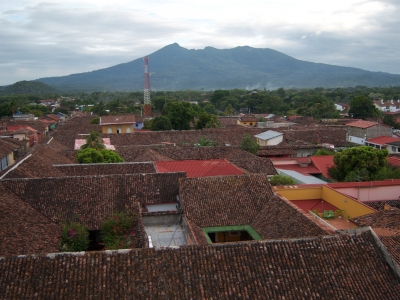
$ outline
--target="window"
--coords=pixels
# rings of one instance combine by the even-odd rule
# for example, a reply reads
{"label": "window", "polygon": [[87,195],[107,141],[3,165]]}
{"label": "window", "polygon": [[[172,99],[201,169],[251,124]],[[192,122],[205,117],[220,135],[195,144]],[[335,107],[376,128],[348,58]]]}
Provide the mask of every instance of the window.
{"label": "window", "polygon": [[107,128],[107,133],[112,133],[112,128],[110,127]]}
{"label": "window", "polygon": [[392,146],[391,148],[393,152],[397,152],[395,151],[397,150],[395,146]]}

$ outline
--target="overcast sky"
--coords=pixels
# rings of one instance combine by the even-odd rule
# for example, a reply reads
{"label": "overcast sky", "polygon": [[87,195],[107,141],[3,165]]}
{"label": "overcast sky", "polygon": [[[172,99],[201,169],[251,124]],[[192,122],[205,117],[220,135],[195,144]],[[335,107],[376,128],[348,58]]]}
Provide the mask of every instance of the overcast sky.
{"label": "overcast sky", "polygon": [[202,49],[208,46],[224,49],[245,45],[258,48],[271,48],[301,60],[362,68],[366,70],[400,74],[400,0],[361,1],[357,0],[237,0],[154,0],[148,1],[126,0],[48,0],[44,2],[35,0],[0,0],[0,86],[23,80],[31,80],[43,77],[60,76],[100,69],[140,58],[175,42],[188,49]]}

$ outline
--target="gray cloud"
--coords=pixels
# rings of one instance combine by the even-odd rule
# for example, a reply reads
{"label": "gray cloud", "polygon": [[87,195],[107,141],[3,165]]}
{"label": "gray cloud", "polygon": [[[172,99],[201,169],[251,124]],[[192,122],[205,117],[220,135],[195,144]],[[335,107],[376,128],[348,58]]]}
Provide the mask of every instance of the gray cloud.
{"label": "gray cloud", "polygon": [[217,20],[171,20],[141,11],[92,10],[64,8],[58,5],[42,3],[19,10],[11,10],[0,13],[0,85],[10,84],[20,80],[28,80],[51,76],[58,76],[90,71],[130,61],[151,53],[173,42],[179,42],[183,47],[201,49],[207,46],[218,48],[229,48],[246,45],[262,48],[271,48],[302,60],[362,68],[367,70],[400,73],[400,40],[398,31],[400,27],[398,15],[400,4],[397,0],[379,0],[385,5],[386,9],[369,16],[352,29],[346,29],[346,24],[337,23],[332,27],[324,28],[316,23],[252,22],[226,19],[221,26]]}

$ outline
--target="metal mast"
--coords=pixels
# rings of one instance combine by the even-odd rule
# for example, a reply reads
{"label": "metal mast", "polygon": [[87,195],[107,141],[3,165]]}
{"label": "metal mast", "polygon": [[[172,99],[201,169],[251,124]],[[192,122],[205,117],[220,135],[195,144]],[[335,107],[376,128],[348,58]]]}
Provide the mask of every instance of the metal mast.
{"label": "metal mast", "polygon": [[150,80],[148,62],[148,56],[144,57],[144,117],[151,117],[152,115],[151,105],[150,94]]}

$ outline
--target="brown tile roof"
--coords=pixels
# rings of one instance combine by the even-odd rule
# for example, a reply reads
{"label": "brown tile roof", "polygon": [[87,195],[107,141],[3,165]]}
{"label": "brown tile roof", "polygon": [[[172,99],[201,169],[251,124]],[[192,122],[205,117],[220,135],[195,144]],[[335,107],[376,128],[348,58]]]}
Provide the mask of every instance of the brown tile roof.
{"label": "brown tile roof", "polygon": [[284,133],[284,139],[287,141],[301,141],[306,142],[310,144],[318,144],[327,143],[335,145],[336,147],[347,146],[346,135],[346,129],[342,128],[333,128],[325,126],[321,126],[319,127],[302,127],[301,129],[285,130]]}
{"label": "brown tile roof", "polygon": [[0,261],[0,295],[6,299],[34,298],[47,299],[57,298],[80,299],[96,298],[101,299],[237,299],[381,299],[389,300],[399,299],[399,290],[394,274],[376,249],[373,237],[369,232],[358,235],[296,240],[255,242],[159,250],[151,249],[138,249],[117,251],[73,253],[6,258]]}
{"label": "brown tile roof", "polygon": [[278,196],[273,196],[254,220],[250,224],[260,235],[264,239],[300,238],[327,235],[334,232],[323,229],[318,225],[306,214],[295,205],[289,201]]}
{"label": "brown tile roof", "polygon": [[379,211],[380,210],[382,210],[386,207],[384,206],[389,206],[400,209],[400,200],[397,199],[395,200],[374,201],[367,201],[362,203],[370,207]]}
{"label": "brown tile roof", "polygon": [[117,147],[116,151],[127,161],[133,162],[148,161],[160,161],[183,160],[198,160],[221,159],[226,159],[245,171],[251,173],[266,173],[271,175],[278,174],[270,160],[253,155],[236,147],[194,147],[190,146],[184,147],[174,146],[168,147],[154,147],[123,146]]}
{"label": "brown tile roof", "polygon": [[250,225],[258,232],[263,239],[296,238],[327,235],[334,232],[323,229],[318,225],[307,215],[287,200],[274,196],[270,186],[265,175],[258,174],[255,175],[192,179],[181,179],[180,184],[181,197],[184,216],[191,230],[194,239],[197,244],[206,244],[207,242],[201,228],[206,227],[245,225]]}
{"label": "brown tile roof", "polygon": [[358,217],[351,219],[355,224],[361,227],[368,227],[366,226],[381,228],[396,229],[400,229],[400,210],[394,208],[390,210],[383,210],[370,214]]}
{"label": "brown tile roof", "polygon": [[257,122],[257,118],[253,115],[250,114],[246,114],[238,118],[241,122]]}
{"label": "brown tile roof", "polygon": [[398,265],[400,266],[400,234],[396,234],[398,235],[382,236],[379,237],[381,241],[390,253]]}
{"label": "brown tile roof", "polygon": [[136,163],[118,163],[96,164],[80,164],[58,165],[53,165],[53,167],[68,176],[104,175],[117,174],[125,174],[148,173],[154,173],[156,172],[154,164],[152,162]]}
{"label": "brown tile roof", "polygon": [[6,138],[8,139],[0,139],[0,159],[1,159],[6,156],[8,156],[11,152],[12,154],[14,150],[18,148],[15,144],[9,141],[10,139]]}
{"label": "brown tile roof", "polygon": [[142,204],[150,204],[176,202],[176,197],[179,193],[178,179],[185,177],[185,173],[168,173],[164,174],[143,174],[65,177],[51,178],[16,179],[3,180],[3,184],[30,205],[56,223],[63,222],[77,221],[94,230],[98,229],[102,220],[115,210],[133,209],[134,201],[138,201]]}
{"label": "brown tile roof", "polygon": [[256,174],[254,175],[224,176],[220,177],[190,178],[180,179],[180,193],[185,217],[201,227],[218,226],[249,225],[266,204],[273,193],[266,174]]}
{"label": "brown tile roof", "polygon": [[133,115],[121,115],[115,116],[111,115],[109,116],[104,116],[100,117],[100,125],[122,124],[131,124],[135,123],[135,116]]}
{"label": "brown tile roof", "polygon": [[21,159],[25,159],[18,167],[13,170],[6,175],[5,178],[33,178],[50,177],[54,177],[65,176],[65,174],[59,170],[53,168],[53,164],[70,164],[75,162],[68,159],[58,151],[54,150],[53,148],[46,144],[40,144],[35,146],[34,150],[30,153],[33,155],[27,158],[25,156]]}
{"label": "brown tile roof", "polygon": [[[9,190],[0,181],[0,256],[20,255],[38,253],[58,252],[60,244],[59,234],[60,228],[59,226],[30,206]],[[3,298],[0,293],[0,298]]]}
{"label": "brown tile roof", "polygon": [[376,122],[367,121],[363,120],[359,120],[354,122],[348,123],[347,122],[346,126],[353,127],[361,128],[363,129],[371,127],[378,125],[380,124]]}

